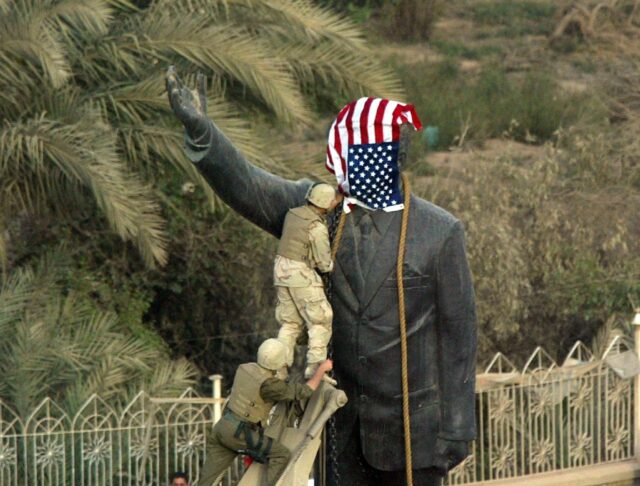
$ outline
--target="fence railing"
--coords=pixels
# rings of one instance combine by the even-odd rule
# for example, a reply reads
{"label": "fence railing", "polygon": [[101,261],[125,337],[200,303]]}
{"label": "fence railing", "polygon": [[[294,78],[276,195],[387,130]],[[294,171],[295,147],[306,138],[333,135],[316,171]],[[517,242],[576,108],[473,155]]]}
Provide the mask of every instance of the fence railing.
{"label": "fence railing", "polygon": [[[171,471],[182,470],[196,478],[205,454],[207,438],[216,419],[216,410],[220,404],[220,399],[203,399],[192,390],[187,390],[181,397],[170,399],[155,399],[141,392],[122,411],[117,411],[98,396],[91,397],[74,416],[70,416],[51,400],[47,398],[23,421],[0,401],[0,485],[59,486],[80,485],[166,485]],[[225,484],[231,484],[240,471],[241,463],[236,463],[228,475]]]}
{"label": "fence railing", "polygon": [[555,363],[541,347],[536,349],[522,370],[518,370],[504,355],[498,353],[491,362],[484,373],[477,375],[476,400],[478,437],[472,446],[472,455],[449,474],[446,484],[455,485],[519,477],[588,466],[624,461],[634,457],[634,390],[636,385],[631,377],[637,370],[637,358],[621,338],[615,338],[601,359],[596,359],[581,342],[576,343],[561,366]]}
{"label": "fence railing", "polygon": [[[472,445],[472,455],[450,473],[445,483],[455,485],[512,478],[593,465],[620,462],[634,457],[635,423],[635,382],[629,377],[638,371],[638,363],[634,353],[625,347],[624,340],[616,338],[600,360],[594,357],[578,342],[562,365],[558,365],[539,347],[522,369],[516,369],[504,355],[497,354],[484,372],[477,376],[477,401],[478,438]],[[140,392],[125,408],[117,410],[96,395],[92,397],[71,417],[50,399],[45,399],[24,421],[0,400],[0,485],[73,485],[84,486],[165,485],[172,470],[183,470],[196,480],[205,455],[207,439],[213,424],[221,416],[220,378],[216,377],[213,384],[217,398],[201,398],[191,389],[178,398],[154,398]],[[226,477],[225,485],[234,484],[243,467],[238,461]]]}

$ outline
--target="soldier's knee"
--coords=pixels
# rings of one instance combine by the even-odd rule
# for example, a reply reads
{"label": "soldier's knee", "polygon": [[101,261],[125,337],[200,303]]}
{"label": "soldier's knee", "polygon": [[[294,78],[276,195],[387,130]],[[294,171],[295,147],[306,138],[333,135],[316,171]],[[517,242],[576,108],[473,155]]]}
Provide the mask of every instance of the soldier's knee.
{"label": "soldier's knee", "polygon": [[331,329],[326,327],[322,325],[313,325],[308,329],[309,343],[309,347],[320,346],[326,346],[330,340],[332,333]]}
{"label": "soldier's knee", "polygon": [[281,324],[282,326],[287,325],[293,327],[298,326],[302,324],[303,320],[294,304],[292,302],[288,302],[282,303],[279,301],[276,306],[275,315],[277,322]]}
{"label": "soldier's knee", "polygon": [[309,327],[316,325],[319,325],[324,327],[330,329],[333,319],[333,312],[330,305],[326,299],[309,301],[305,304],[305,312]]}
{"label": "soldier's knee", "polygon": [[331,306],[327,301],[326,303],[325,314],[325,318],[324,323],[326,327],[331,328],[332,323],[334,314]]}

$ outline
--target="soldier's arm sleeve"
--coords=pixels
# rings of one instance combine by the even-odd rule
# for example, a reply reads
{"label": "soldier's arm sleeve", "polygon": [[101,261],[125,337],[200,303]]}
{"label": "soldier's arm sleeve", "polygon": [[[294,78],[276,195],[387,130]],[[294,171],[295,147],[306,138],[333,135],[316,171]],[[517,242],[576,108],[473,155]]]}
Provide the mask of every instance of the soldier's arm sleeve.
{"label": "soldier's arm sleeve", "polygon": [[269,378],[262,383],[260,390],[261,397],[266,401],[273,401],[277,402],[282,401],[295,401],[309,398],[313,392],[310,387],[305,384],[295,383],[290,383],[277,378]]}
{"label": "soldier's arm sleeve", "polygon": [[281,236],[284,218],[288,209],[304,204],[306,192],[311,184],[310,180],[290,181],[265,171],[249,163],[239,151],[211,120],[207,130],[195,141],[185,134],[185,152],[220,198],[241,215],[278,238]]}
{"label": "soldier's arm sleeve", "polygon": [[333,271],[333,262],[331,256],[331,250],[328,229],[326,225],[319,222],[315,222],[310,226],[309,237],[314,262],[317,268],[324,273]]}
{"label": "soldier's arm sleeve", "polygon": [[439,382],[441,393],[441,411],[442,423],[439,435],[441,439],[458,440],[471,440],[475,438],[476,431],[475,414],[475,364],[477,340],[475,300],[470,271],[466,255],[463,228],[458,220],[452,227],[446,240],[439,251],[437,265],[437,290],[439,353]]}

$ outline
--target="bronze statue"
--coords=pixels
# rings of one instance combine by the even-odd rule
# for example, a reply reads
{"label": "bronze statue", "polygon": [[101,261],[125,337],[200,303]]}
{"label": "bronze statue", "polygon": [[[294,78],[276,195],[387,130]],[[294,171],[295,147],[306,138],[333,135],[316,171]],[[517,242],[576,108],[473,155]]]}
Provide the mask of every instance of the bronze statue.
{"label": "bronze statue", "polygon": [[[394,212],[371,211],[358,208],[347,215],[332,277],[333,353],[335,376],[350,402],[336,414],[338,463],[331,475],[330,484],[355,485],[404,484],[405,452],[403,427],[400,346],[396,260],[403,210]],[[415,485],[438,485],[443,474],[468,456],[468,442],[475,438],[475,375],[476,323],[474,294],[466,256],[462,224],[446,211],[411,194],[403,275],[406,311],[413,476]],[[182,84],[171,67],[167,73],[167,89],[172,109],[186,129],[186,153],[218,195],[237,212],[277,238],[281,236],[286,211],[304,203],[305,194],[312,183],[308,180],[289,181],[251,165],[206,115],[206,101],[202,75],[195,94]],[[364,254],[370,255],[376,263],[368,268],[363,264]]]}

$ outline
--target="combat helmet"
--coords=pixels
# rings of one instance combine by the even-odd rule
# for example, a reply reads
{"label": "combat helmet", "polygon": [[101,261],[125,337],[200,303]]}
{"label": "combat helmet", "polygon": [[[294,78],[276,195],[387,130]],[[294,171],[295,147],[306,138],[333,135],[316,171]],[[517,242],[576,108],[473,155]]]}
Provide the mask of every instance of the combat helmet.
{"label": "combat helmet", "polygon": [[317,183],[310,187],[306,195],[306,200],[316,206],[323,209],[328,209],[336,196],[336,191],[331,185],[324,183]]}
{"label": "combat helmet", "polygon": [[264,341],[259,347],[257,355],[257,363],[264,368],[269,370],[276,371],[280,369],[286,365],[286,347],[282,342],[275,338],[271,338]]}

